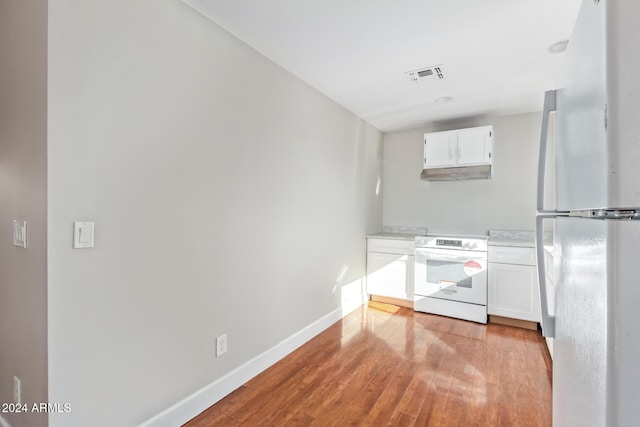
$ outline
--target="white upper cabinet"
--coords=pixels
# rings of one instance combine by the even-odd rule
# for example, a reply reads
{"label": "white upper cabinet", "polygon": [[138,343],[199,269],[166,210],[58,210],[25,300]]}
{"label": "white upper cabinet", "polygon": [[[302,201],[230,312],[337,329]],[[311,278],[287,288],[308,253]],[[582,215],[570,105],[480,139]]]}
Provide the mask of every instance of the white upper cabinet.
{"label": "white upper cabinet", "polygon": [[425,150],[424,168],[445,167],[455,164],[456,152],[456,141],[457,141],[455,132],[436,132],[438,133],[425,134]]}
{"label": "white upper cabinet", "polygon": [[492,126],[480,127],[449,131],[430,133],[424,135],[424,141],[425,145],[424,154],[424,169],[466,166],[491,165],[492,161],[492,147],[493,135]]}
{"label": "white upper cabinet", "polygon": [[491,164],[492,134],[492,128],[489,126],[487,127],[474,128],[461,130],[457,132],[458,141],[457,162],[458,165],[476,165]]}

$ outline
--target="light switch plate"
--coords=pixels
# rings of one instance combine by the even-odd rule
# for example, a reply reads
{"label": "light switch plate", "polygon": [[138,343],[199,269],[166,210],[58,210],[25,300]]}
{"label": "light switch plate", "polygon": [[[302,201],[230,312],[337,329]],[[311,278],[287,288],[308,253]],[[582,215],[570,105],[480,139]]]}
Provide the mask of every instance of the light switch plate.
{"label": "light switch plate", "polygon": [[26,225],[27,227],[26,221],[20,220],[13,220],[13,244],[19,247],[26,248]]}
{"label": "light switch plate", "polygon": [[74,222],[74,232],[73,249],[90,248],[94,247],[94,222]]}

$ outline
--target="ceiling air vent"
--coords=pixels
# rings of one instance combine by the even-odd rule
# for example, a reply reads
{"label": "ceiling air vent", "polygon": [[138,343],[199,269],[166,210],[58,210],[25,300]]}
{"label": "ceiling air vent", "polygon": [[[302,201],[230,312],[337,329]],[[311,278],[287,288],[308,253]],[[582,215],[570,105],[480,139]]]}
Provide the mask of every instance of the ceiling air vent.
{"label": "ceiling air vent", "polygon": [[441,65],[432,66],[411,71],[405,73],[411,82],[418,83],[425,79],[429,79],[442,80],[444,77],[442,70]]}

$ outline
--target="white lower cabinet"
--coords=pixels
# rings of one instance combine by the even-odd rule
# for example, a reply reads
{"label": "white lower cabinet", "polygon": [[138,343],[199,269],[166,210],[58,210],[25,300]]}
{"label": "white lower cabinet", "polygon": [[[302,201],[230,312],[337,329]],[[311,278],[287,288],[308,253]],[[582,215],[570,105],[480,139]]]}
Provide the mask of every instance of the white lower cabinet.
{"label": "white lower cabinet", "polygon": [[535,248],[490,246],[488,252],[488,314],[533,322],[540,322],[540,306],[537,273],[535,263]]}
{"label": "white lower cabinet", "polygon": [[367,293],[375,295],[413,301],[414,273],[414,241],[375,239],[369,239],[367,257]]}

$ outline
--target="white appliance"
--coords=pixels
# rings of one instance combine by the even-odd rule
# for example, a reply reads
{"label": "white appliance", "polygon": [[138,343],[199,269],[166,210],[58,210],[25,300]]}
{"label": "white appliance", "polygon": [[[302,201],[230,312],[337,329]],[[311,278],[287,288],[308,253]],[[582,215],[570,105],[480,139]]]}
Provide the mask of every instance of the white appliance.
{"label": "white appliance", "polygon": [[[640,2],[632,0],[584,0],[567,52],[568,69],[560,90],[546,93],[540,149],[536,231],[543,334],[554,338],[553,381],[553,425],[558,427],[619,426],[640,425],[640,408],[637,403],[640,396],[640,302],[640,214],[640,98]],[[543,207],[547,127],[551,111],[555,111],[556,207],[552,212]],[[549,313],[543,250],[543,222],[546,218],[554,221],[554,259],[555,313]]]}
{"label": "white appliance", "polygon": [[414,309],[418,311],[448,316],[487,324],[487,236],[428,235],[415,237],[415,266]]}

